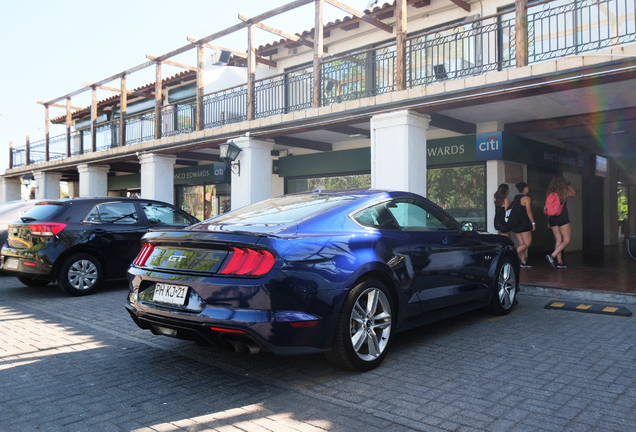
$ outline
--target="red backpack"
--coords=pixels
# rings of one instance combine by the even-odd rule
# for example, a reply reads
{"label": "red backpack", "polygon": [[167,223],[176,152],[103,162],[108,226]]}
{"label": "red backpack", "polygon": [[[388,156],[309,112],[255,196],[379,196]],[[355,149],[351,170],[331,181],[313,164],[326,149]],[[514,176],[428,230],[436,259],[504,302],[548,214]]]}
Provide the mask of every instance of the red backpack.
{"label": "red backpack", "polygon": [[561,214],[563,209],[563,203],[561,203],[558,195],[556,192],[552,192],[552,193],[548,195],[544,209],[544,213],[550,216],[557,216]]}

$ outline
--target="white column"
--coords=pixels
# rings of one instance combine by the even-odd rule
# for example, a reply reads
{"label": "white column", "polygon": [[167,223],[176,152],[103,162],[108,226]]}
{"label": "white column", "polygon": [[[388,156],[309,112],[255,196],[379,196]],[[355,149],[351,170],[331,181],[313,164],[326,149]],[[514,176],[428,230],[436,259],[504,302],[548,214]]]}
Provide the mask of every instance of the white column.
{"label": "white column", "polygon": [[38,172],[34,172],[34,176],[36,184],[36,190],[35,199],[60,199],[60,182],[62,175],[61,173],[40,171]]}
{"label": "white column", "polygon": [[406,191],[416,193],[422,196],[426,196],[427,189],[426,150],[426,134],[430,120],[430,116],[408,111],[400,111],[373,116],[371,120],[371,180],[372,188],[379,189]]}
{"label": "white column", "polygon": [[476,133],[478,134],[499,131],[503,131],[504,129],[504,123],[499,121],[492,121],[494,122],[489,122],[476,124]]}
{"label": "white column", "polygon": [[80,196],[80,185],[79,181],[67,181],[67,189],[68,197],[71,198],[75,198]]}
{"label": "white column", "polygon": [[[284,195],[285,191],[285,179],[277,174],[271,174],[271,197],[275,197]],[[274,160],[278,160],[278,157],[272,157],[272,165]]]}
{"label": "white column", "polygon": [[174,165],[176,161],[176,156],[151,153],[138,155],[141,167],[141,197],[143,198],[161,201],[174,205]]}
{"label": "white column", "polygon": [[21,198],[21,184],[19,178],[0,178],[0,205],[9,201],[20,200]]}
{"label": "white column", "polygon": [[108,173],[111,167],[107,165],[93,165],[83,164],[77,166],[80,178],[79,183],[79,197],[106,197],[108,188]]}
{"label": "white column", "polygon": [[232,172],[231,177],[231,206],[232,210],[270,198],[272,193],[272,163],[271,152],[273,148],[273,142],[247,137],[241,137],[232,141],[243,150],[239,155],[236,161],[240,163],[240,176],[238,172],[238,166],[234,169],[237,173]]}

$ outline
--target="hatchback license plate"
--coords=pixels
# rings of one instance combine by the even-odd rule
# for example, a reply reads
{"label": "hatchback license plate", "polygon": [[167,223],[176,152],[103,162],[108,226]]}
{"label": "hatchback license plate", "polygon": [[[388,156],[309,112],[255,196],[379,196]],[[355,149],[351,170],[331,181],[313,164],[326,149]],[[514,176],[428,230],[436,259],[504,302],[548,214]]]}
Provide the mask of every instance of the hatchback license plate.
{"label": "hatchback license plate", "polygon": [[19,261],[16,259],[7,259],[5,262],[5,268],[8,269],[17,269],[18,267]]}
{"label": "hatchback license plate", "polygon": [[184,305],[187,293],[188,287],[175,285],[165,284],[158,283],[155,288],[153,298],[154,302],[155,301],[177,305]]}

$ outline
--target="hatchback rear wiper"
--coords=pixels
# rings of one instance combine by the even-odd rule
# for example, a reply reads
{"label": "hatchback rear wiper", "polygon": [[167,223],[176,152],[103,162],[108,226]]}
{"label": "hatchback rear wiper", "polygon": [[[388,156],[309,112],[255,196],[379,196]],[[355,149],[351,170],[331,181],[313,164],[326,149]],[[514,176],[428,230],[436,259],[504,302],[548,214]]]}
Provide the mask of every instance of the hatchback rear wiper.
{"label": "hatchback rear wiper", "polygon": [[30,217],[21,217],[22,222],[29,222],[36,221],[37,219]]}

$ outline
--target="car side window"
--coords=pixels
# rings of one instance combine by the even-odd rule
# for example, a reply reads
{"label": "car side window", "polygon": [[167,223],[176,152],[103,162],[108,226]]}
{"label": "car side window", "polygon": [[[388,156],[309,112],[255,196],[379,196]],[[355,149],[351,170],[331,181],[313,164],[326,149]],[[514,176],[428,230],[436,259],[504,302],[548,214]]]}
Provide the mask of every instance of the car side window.
{"label": "car side window", "polygon": [[402,230],[407,231],[427,231],[456,230],[457,227],[454,221],[434,207],[418,200],[409,199],[403,200],[396,200],[385,203],[388,210],[396,220]]}
{"label": "car side window", "polygon": [[85,219],[86,222],[109,224],[136,224],[139,222],[137,212],[134,203],[128,202],[123,203],[108,203],[100,204],[94,207]]}
{"label": "car side window", "polygon": [[178,209],[172,206],[155,203],[147,203],[142,202],[141,205],[145,215],[150,225],[165,225],[188,226],[192,223],[184,213]]}
{"label": "car side window", "polygon": [[352,215],[352,218],[359,224],[365,227],[380,229],[386,229],[399,230],[400,228],[394,219],[383,204],[379,204],[364,209]]}

